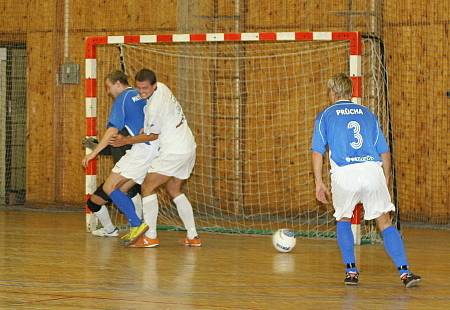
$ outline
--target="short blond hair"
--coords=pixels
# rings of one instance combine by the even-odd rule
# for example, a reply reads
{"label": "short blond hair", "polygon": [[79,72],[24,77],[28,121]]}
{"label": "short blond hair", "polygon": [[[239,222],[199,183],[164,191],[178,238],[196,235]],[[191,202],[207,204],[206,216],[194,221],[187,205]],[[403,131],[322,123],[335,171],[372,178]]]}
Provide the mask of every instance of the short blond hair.
{"label": "short blond hair", "polygon": [[329,91],[333,91],[337,99],[347,99],[351,98],[352,94],[352,81],[350,77],[346,74],[344,73],[340,73],[328,79],[327,86]]}

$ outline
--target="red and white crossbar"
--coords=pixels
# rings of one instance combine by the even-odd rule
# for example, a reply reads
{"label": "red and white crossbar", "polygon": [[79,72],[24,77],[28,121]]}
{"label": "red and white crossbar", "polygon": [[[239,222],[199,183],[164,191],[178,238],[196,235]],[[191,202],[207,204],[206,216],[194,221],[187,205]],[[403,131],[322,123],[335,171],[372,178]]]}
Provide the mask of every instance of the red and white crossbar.
{"label": "red and white crossbar", "polygon": [[[97,99],[96,95],[97,83],[97,70],[96,49],[98,45],[123,44],[147,44],[170,43],[190,43],[194,44],[198,42],[252,42],[261,41],[266,42],[271,41],[275,42],[300,41],[349,41],[350,66],[349,70],[351,78],[353,82],[353,96],[352,100],[357,103],[361,103],[362,90],[362,74],[361,65],[362,45],[361,34],[358,32],[252,32],[250,33],[208,33],[186,34],[162,34],[140,35],[108,36],[97,36],[87,37],[85,41],[85,93],[86,115],[86,137],[96,137],[97,133],[96,124],[96,111]],[[86,200],[96,189],[96,161],[92,160],[88,165],[86,172]],[[87,217],[87,221],[91,221],[89,211],[86,207]],[[355,236],[355,244],[358,237],[360,241],[360,236]],[[91,228],[88,224],[87,229]]]}

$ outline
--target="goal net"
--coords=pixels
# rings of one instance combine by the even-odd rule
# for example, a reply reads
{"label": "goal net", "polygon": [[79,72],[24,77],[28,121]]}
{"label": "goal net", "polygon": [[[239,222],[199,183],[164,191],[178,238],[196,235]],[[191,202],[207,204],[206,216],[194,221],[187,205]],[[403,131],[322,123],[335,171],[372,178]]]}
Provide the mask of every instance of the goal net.
{"label": "goal net", "polygon": [[[121,69],[128,75],[132,84],[135,73],[144,67],[154,70],[158,79],[171,89],[181,104],[197,142],[197,157],[193,174],[183,187],[193,206],[197,226],[200,230],[218,232],[268,234],[279,228],[291,228],[298,236],[327,238],[336,237],[332,206],[317,203],[311,164],[311,138],[315,115],[330,104],[326,91],[326,81],[332,76],[341,72],[351,73],[356,84],[354,91],[355,100],[367,106],[379,116],[382,127],[388,131],[389,114],[383,85],[384,69],[376,42],[364,38],[361,43],[364,52],[352,59],[352,41],[335,39],[332,33],[311,34],[309,40],[298,40],[298,33],[294,33],[297,39],[278,40],[279,34],[271,40],[258,40],[258,34],[236,34],[228,40],[195,40],[195,37],[158,36],[97,37],[94,51],[86,49],[96,57],[86,60],[87,89],[94,87],[96,90],[87,90],[87,105],[92,111],[93,99],[88,97],[95,94],[97,133],[88,131],[88,136],[102,136],[112,101],[107,95],[103,85],[105,77],[112,70]],[[179,229],[183,227],[176,208],[161,189],[158,193],[161,204],[158,219],[159,229]],[[96,172],[88,176],[87,183],[91,183],[89,195],[96,188],[91,184],[97,180],[99,185],[109,175],[112,165],[110,157],[99,157]],[[362,224],[362,241],[373,242],[377,237],[371,222]],[[127,224],[122,216],[111,206],[110,211],[119,226]],[[324,179],[329,181],[329,167],[327,159],[324,169]],[[90,78],[95,77],[97,83],[91,83]]]}

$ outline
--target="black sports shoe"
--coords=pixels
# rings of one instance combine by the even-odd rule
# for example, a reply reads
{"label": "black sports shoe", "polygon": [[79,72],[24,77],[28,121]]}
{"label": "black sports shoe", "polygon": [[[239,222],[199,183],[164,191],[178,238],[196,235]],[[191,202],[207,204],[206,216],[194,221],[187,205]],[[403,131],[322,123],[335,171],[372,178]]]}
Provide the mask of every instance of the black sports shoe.
{"label": "black sports shoe", "polygon": [[421,281],[421,277],[417,275],[415,275],[411,273],[405,273],[401,278],[402,281],[406,288],[408,288],[416,286]]}
{"label": "black sports shoe", "polygon": [[346,276],[344,280],[344,284],[347,285],[357,285],[359,280],[359,273],[351,272],[346,272]]}

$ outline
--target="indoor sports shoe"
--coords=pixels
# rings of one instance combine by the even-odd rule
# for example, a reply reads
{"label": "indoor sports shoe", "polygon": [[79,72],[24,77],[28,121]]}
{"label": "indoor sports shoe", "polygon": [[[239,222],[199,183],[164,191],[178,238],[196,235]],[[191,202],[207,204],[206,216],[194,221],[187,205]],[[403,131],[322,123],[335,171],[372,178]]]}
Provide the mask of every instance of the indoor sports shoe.
{"label": "indoor sports shoe", "polygon": [[131,226],[129,235],[128,240],[125,241],[125,246],[130,246],[130,245],[135,243],[139,237],[145,233],[149,228],[147,224],[145,223],[141,223],[141,225],[136,227],[132,227]]}
{"label": "indoor sports shoe", "polygon": [[198,236],[197,236],[192,239],[185,238],[184,241],[184,245],[194,247],[200,247],[202,245],[201,240]]}
{"label": "indoor sports shoe", "polygon": [[103,228],[98,229],[91,232],[92,234],[93,235],[101,237],[116,237],[119,235],[119,231],[117,227],[116,226],[112,232],[108,232]]}
{"label": "indoor sports shoe", "polygon": [[120,239],[123,241],[129,241],[130,239],[131,231],[129,231],[129,232],[121,236]]}
{"label": "indoor sports shoe", "polygon": [[351,272],[346,272],[346,276],[344,280],[344,284],[347,285],[358,285],[359,279],[359,273]]}
{"label": "indoor sports shoe", "polygon": [[150,248],[159,246],[159,239],[153,239],[149,238],[144,235],[141,235],[134,243],[129,245],[128,247],[137,248]]}
{"label": "indoor sports shoe", "polygon": [[421,277],[417,275],[415,275],[411,273],[405,273],[405,274],[401,276],[401,279],[406,288],[408,288],[416,286],[421,281]]}

